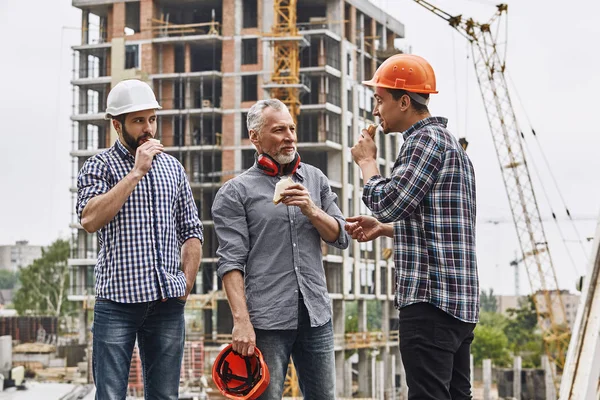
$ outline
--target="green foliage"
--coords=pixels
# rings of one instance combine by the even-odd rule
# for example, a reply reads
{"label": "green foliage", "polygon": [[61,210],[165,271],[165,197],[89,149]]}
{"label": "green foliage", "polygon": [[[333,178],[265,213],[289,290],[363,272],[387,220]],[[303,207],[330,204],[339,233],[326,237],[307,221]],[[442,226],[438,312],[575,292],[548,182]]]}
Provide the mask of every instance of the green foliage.
{"label": "green foliage", "polygon": [[18,273],[8,270],[0,270],[0,289],[13,289],[15,286],[18,280]]}
{"label": "green foliage", "polygon": [[481,311],[488,312],[497,312],[498,310],[497,298],[493,293],[493,289],[490,288],[488,294],[482,289],[480,296],[480,305]]}
{"label": "green foliage", "polygon": [[[375,300],[369,300],[366,302],[367,310],[367,331],[381,331],[382,309],[382,302]],[[346,309],[345,313],[346,317],[345,324],[345,331],[348,333],[358,332],[358,302],[354,301],[350,302],[346,302]]]}
{"label": "green foliage", "polygon": [[543,346],[543,341],[537,325],[537,316],[531,296],[527,301],[522,302],[520,309],[508,309],[508,317],[496,312],[481,312],[480,321],[475,331],[475,338],[472,345],[472,351],[476,365],[480,365],[482,359],[491,358],[495,366],[510,366],[512,357],[518,355],[522,357],[522,365],[526,368],[539,367]]}
{"label": "green foliage", "polygon": [[42,250],[42,256],[26,268],[21,269],[20,276],[21,286],[15,295],[13,300],[15,308],[21,315],[29,314],[36,315],[56,316],[60,317],[68,314],[76,306],[71,302],[67,301],[67,291],[69,284],[69,270],[67,264],[67,260],[69,256],[69,244],[67,240],[58,239],[47,248]]}
{"label": "green foliage", "polygon": [[475,365],[481,365],[484,359],[491,359],[495,366],[506,367],[511,364],[511,356],[508,350],[508,340],[504,332],[500,327],[487,325],[483,324],[479,324],[475,329],[475,338],[472,344],[471,351],[473,355]]}

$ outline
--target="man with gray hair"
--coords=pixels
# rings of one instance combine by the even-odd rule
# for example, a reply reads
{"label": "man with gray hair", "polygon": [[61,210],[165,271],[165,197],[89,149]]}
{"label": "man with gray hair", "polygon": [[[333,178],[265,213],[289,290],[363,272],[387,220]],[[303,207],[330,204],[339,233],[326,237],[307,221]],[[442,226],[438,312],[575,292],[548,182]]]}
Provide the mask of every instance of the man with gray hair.
{"label": "man with gray hair", "polygon": [[[347,248],[349,240],[344,228],[345,220],[337,204],[337,197],[330,188],[327,177],[317,168],[301,162],[297,150],[296,127],[287,107],[277,99],[258,101],[248,112],[247,122],[250,139],[257,151],[256,162],[250,169],[225,183],[217,193],[212,209],[213,218],[218,239],[218,273],[223,282],[233,316],[232,346],[234,351],[244,356],[253,356],[255,347],[259,348],[269,369],[271,383],[260,399],[281,399],[289,361],[291,355],[297,370],[300,388],[305,399],[335,400],[335,374],[333,333],[330,303],[322,260],[321,240],[332,246],[342,249]],[[292,180],[282,193],[280,203],[273,198],[277,183],[288,178]]]}

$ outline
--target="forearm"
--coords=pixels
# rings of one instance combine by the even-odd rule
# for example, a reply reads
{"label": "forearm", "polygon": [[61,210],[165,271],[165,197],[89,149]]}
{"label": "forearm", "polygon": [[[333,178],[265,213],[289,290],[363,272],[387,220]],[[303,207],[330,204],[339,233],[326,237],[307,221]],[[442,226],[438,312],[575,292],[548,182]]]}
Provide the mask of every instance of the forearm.
{"label": "forearm", "polygon": [[382,236],[393,238],[394,232],[393,224],[391,223],[382,223]]}
{"label": "forearm", "polygon": [[372,177],[376,175],[380,175],[380,173],[376,160],[371,159],[360,162],[358,165],[361,170],[362,174],[363,182],[368,182]]}
{"label": "forearm", "polygon": [[340,228],[339,224],[336,219],[331,216],[321,209],[315,207],[315,212],[308,217],[313,226],[317,229],[322,239],[328,242],[332,242],[336,241],[339,237],[340,233]]}
{"label": "forearm", "polygon": [[89,233],[93,233],[107,225],[118,213],[137,185],[144,175],[132,171],[107,192],[97,196],[89,200],[82,213],[81,219],[81,223],[84,229]]}
{"label": "forearm", "polygon": [[231,310],[234,321],[234,324],[240,322],[249,322],[250,319],[245,296],[244,279],[240,270],[234,270],[225,274],[222,279],[223,281],[223,287],[226,293]]}
{"label": "forearm", "polygon": [[202,249],[200,240],[194,237],[189,239],[184,242],[181,249],[182,269],[186,277],[186,295],[189,295],[192,289],[197,276],[202,256]]}

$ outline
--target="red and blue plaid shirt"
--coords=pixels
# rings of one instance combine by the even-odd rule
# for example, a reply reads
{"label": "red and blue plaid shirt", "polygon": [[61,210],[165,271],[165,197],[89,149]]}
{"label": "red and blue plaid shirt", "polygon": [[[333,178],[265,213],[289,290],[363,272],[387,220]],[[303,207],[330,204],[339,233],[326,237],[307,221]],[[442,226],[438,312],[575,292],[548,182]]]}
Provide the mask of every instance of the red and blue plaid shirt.
{"label": "red and blue plaid shirt", "polygon": [[371,178],[364,186],[363,201],[379,221],[394,224],[394,256],[396,275],[396,289],[395,304],[398,309],[414,303],[428,302],[462,321],[474,323],[479,319],[479,288],[476,255],[475,225],[476,221],[476,192],[473,166],[466,153],[452,134],[446,129],[447,119],[439,117],[429,117],[418,122],[403,133],[404,142],[393,168],[391,178],[386,179],[378,175]]}

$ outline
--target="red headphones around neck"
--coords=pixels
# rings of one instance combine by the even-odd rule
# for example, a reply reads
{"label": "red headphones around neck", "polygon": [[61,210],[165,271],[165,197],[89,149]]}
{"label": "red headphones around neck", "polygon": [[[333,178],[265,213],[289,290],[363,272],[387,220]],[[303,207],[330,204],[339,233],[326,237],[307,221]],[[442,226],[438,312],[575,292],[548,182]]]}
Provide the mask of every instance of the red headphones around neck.
{"label": "red headphones around neck", "polygon": [[294,173],[297,169],[301,161],[299,154],[296,152],[294,159],[282,169],[281,165],[269,155],[265,153],[258,155],[257,160],[257,167],[263,171],[266,175],[273,176],[281,175],[290,175]]}

